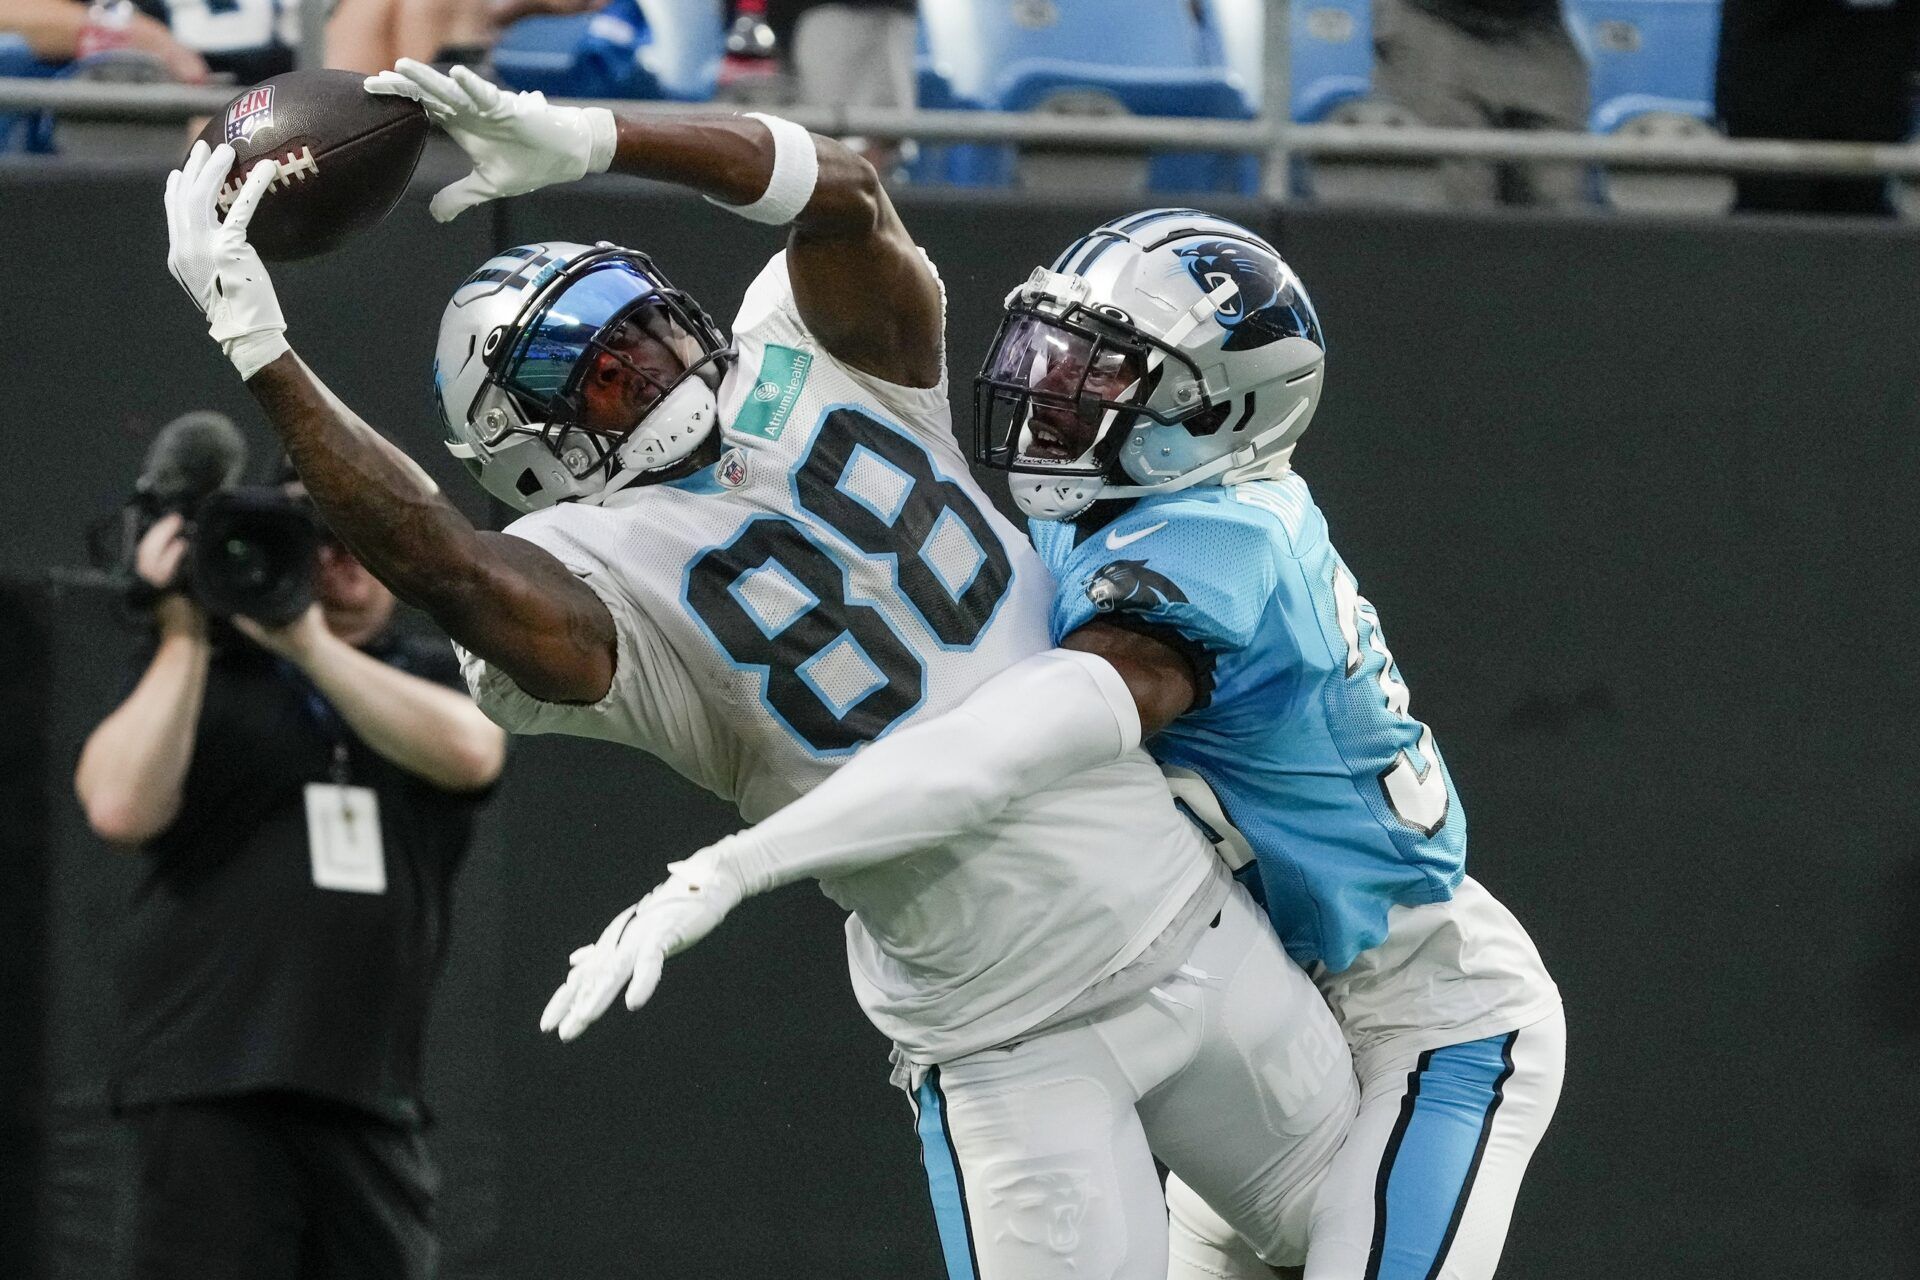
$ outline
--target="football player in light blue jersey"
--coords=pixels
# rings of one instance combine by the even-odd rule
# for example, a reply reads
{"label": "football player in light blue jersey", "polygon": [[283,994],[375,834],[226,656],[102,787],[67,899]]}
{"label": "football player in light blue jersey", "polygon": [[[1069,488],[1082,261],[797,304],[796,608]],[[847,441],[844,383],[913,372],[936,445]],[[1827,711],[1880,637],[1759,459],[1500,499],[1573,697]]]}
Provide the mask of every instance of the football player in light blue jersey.
{"label": "football player in light blue jersey", "polygon": [[[1314,1197],[1305,1280],[1481,1280],[1494,1274],[1523,1172],[1558,1102],[1566,1033],[1557,991],[1520,923],[1465,872],[1466,818],[1431,729],[1413,716],[1410,691],[1373,608],[1331,543],[1327,523],[1290,459],[1322,392],[1325,344],[1307,292],[1271,245],[1245,227],[1192,209],[1141,212],[1100,226],[1014,291],[976,387],[976,461],[1004,471],[1058,588],[1051,619],[1055,645],[1102,658],[1111,681],[1036,700],[1028,669],[1058,658],[1040,654],[984,686],[957,710],[874,743],[812,794],[733,840],[782,850],[933,842],[1052,782],[1135,716],[1177,799],[1264,906],[1289,952],[1314,975],[1348,1035],[1362,1087],[1361,1112]],[[1176,1177],[1168,1183],[1174,1277],[1263,1277],[1296,1258],[1260,1257]],[[677,938],[632,940],[639,969],[649,948],[679,949]]]}
{"label": "football player in light blue jersey", "polygon": [[[1132,214],[1096,229],[1014,293],[976,389],[976,461],[1005,470],[1058,587],[1051,623],[1056,644],[1105,656],[1132,689],[1151,749],[1184,805],[1263,904],[1288,951],[1315,975],[1349,1035],[1363,1087],[1362,1111],[1316,1202],[1308,1279],[1385,1280],[1492,1276],[1525,1166],[1556,1105],[1564,1063],[1564,1023],[1557,991],[1520,923],[1465,873],[1467,819],[1431,729],[1412,715],[1410,692],[1374,609],[1331,543],[1327,521],[1290,459],[1322,393],[1325,341],[1307,291],[1271,245],[1242,226],[1189,209]],[[1177,1179],[1169,1183],[1175,1276],[1267,1276],[1266,1267]]]}

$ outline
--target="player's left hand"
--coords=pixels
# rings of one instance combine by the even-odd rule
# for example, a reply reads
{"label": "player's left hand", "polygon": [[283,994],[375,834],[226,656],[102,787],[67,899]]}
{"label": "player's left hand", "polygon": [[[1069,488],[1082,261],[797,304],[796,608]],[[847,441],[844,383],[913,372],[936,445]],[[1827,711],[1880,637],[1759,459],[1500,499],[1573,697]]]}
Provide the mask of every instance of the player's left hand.
{"label": "player's left hand", "polygon": [[575,108],[548,104],[540,91],[507,93],[464,66],[454,66],[450,76],[412,59],[400,58],[394,68],[366,78],[367,93],[401,96],[420,103],[431,117],[467,154],[474,166],[471,173],[435,194],[428,209],[435,219],[445,223],[466,209],[500,197],[518,195],[609,168],[617,139],[613,115],[606,108]]}
{"label": "player's left hand", "polygon": [[203,140],[193,146],[181,168],[168,175],[164,198],[169,234],[168,269],[208,319],[211,334],[245,379],[289,349],[285,337],[286,324],[270,279],[256,251],[247,241],[247,229],[259,203],[278,173],[273,160],[263,160],[248,173],[222,221],[219,214],[220,194],[236,155],[227,143],[210,149]]}
{"label": "player's left hand", "polygon": [[549,1001],[540,1020],[541,1031],[556,1031],[563,1042],[575,1039],[609,1007],[617,991],[625,984],[627,1009],[636,1010],[646,1003],[657,986],[665,959],[690,947],[711,932],[744,896],[740,881],[712,848],[669,866],[670,877],[638,903],[615,916],[596,943],[571,954],[569,976]]}

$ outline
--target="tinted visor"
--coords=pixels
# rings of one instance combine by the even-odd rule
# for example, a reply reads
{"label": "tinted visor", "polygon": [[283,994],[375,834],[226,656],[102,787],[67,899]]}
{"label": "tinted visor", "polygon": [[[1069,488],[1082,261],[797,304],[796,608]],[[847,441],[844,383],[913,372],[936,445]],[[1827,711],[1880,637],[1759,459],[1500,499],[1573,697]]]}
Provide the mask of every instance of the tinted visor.
{"label": "tinted visor", "polygon": [[660,286],[631,260],[613,259],[597,265],[568,282],[525,323],[521,339],[510,352],[499,379],[507,389],[542,409],[542,416],[567,393],[582,358],[607,325],[650,302],[662,302]]}
{"label": "tinted visor", "polygon": [[984,461],[1005,467],[1015,458],[1042,462],[1064,471],[1093,471],[1105,466],[1104,447],[1087,456],[1097,445],[1117,447],[1121,437],[1137,418],[1157,378],[1148,372],[1150,347],[1129,332],[1084,313],[1054,316],[1028,308],[1008,313],[976,385],[976,445]]}

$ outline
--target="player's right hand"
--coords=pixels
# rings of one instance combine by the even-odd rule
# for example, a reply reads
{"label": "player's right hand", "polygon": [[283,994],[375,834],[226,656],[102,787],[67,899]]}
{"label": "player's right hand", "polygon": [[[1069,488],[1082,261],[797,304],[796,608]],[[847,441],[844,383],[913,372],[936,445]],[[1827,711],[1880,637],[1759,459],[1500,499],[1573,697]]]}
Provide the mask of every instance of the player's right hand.
{"label": "player's right hand", "polygon": [[437,221],[448,221],[466,209],[500,197],[517,195],[607,169],[613,157],[616,135],[613,114],[604,108],[573,108],[548,104],[541,92],[507,93],[464,66],[454,66],[450,77],[412,59],[401,58],[394,68],[366,78],[367,92],[400,96],[421,103],[430,117],[464,150],[474,165],[472,172],[434,195],[429,211]]}
{"label": "player's right hand", "polygon": [[259,256],[247,239],[247,230],[256,208],[278,173],[275,161],[262,160],[250,170],[222,220],[219,199],[236,155],[228,143],[212,148],[198,140],[179,169],[168,175],[164,198],[169,234],[168,269],[208,319],[210,332],[245,379],[288,350],[286,324],[270,279]]}

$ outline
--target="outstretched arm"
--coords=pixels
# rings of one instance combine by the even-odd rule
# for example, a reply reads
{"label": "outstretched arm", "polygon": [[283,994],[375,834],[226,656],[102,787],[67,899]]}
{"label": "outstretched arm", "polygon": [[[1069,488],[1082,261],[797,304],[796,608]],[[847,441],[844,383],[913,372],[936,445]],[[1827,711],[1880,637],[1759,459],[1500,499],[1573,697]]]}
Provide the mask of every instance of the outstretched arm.
{"label": "outstretched arm", "polygon": [[1188,662],[1169,646],[1136,632],[1096,621],[1067,638],[1064,647],[1028,658],[980,687],[957,708],[868,745],[813,791],[747,831],[726,838],[671,867],[670,879],[611,923],[599,942],[574,954],[572,971],[543,1014],[541,1026],[571,1040],[597,1019],[624,985],[630,1010],[649,999],[665,959],[703,938],[741,899],[802,878],[841,876],[951,840],[994,819],[1016,799],[1048,789],[1075,774],[1119,759],[1191,706],[1196,688]]}
{"label": "outstretched arm", "polygon": [[430,209],[442,221],[481,202],[608,170],[687,187],[754,220],[790,226],[788,264],[801,317],[834,357],[892,383],[928,388],[939,383],[942,321],[939,286],[925,257],[912,242],[871,166],[836,141],[808,133],[783,120],[752,116],[664,119],[617,117],[605,109],[549,105],[540,93],[509,94],[460,66],[448,76],[405,58],[393,70],[368,78],[367,89],[416,99],[473,160],[474,171],[436,195]]}
{"label": "outstretched arm", "polygon": [[510,675],[529,695],[549,701],[594,702],[611,687],[615,656],[614,623],[603,602],[553,557],[522,539],[476,530],[421,469],[338,400],[288,347],[280,308],[263,265],[245,237],[251,217],[275,172],[268,160],[252,170],[223,222],[216,211],[219,188],[233,162],[232,147],[197,144],[166,186],[170,270],[207,316],[211,330],[278,432],[316,505],[329,524],[367,567],[400,597],[429,611],[450,637]]}
{"label": "outstretched arm", "polygon": [[249,378],[246,384],[283,441],[305,487],[334,532],[372,573],[404,600],[428,612],[454,641],[505,672],[531,696],[547,701],[589,703],[601,699],[611,686],[616,641],[612,616],[597,595],[545,550],[513,535],[477,530],[415,463],[343,405],[290,349]]}

